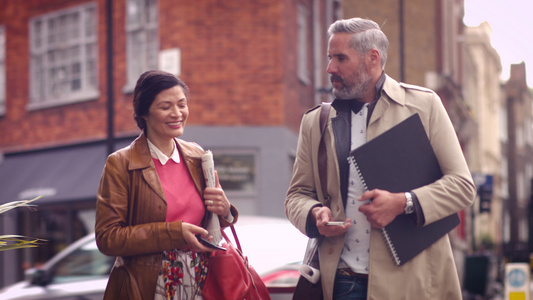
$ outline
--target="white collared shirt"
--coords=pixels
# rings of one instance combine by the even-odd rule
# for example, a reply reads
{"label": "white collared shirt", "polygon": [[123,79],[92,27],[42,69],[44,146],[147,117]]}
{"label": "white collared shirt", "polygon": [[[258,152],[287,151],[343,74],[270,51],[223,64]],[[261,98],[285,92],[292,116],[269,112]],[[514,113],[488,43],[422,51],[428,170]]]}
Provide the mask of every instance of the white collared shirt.
{"label": "white collared shirt", "polygon": [[[346,209],[346,217],[352,219],[352,225],[348,230],[345,237],[345,243],[339,264],[340,268],[348,267],[357,273],[368,274],[369,269],[370,237],[371,226],[363,213],[359,212],[358,208],[362,205],[366,204],[370,201],[361,202],[356,199],[365,191],[364,183],[352,164],[349,164],[349,182]],[[366,143],[366,128],[368,112],[368,104],[365,104],[357,114],[351,113],[352,120],[351,135],[351,151]]]}
{"label": "white collared shirt", "polygon": [[180,163],[180,159],[179,152],[176,146],[175,146],[173,151],[170,157],[167,156],[160,150],[147,138],[148,145],[150,150],[151,157],[159,160],[162,165],[165,165],[168,161],[170,159],[174,160],[176,163]]}

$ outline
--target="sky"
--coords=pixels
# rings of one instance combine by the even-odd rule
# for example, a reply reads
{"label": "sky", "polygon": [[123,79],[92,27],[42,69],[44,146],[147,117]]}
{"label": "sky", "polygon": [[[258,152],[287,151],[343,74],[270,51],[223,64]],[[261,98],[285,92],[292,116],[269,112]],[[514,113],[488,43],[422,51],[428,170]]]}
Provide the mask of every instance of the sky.
{"label": "sky", "polygon": [[484,21],[488,22],[492,29],[491,40],[492,45],[500,56],[502,67],[502,80],[509,80],[510,65],[525,62],[526,66],[526,75],[528,86],[533,89],[533,0],[464,0],[465,12],[464,23],[468,26],[477,26]]}

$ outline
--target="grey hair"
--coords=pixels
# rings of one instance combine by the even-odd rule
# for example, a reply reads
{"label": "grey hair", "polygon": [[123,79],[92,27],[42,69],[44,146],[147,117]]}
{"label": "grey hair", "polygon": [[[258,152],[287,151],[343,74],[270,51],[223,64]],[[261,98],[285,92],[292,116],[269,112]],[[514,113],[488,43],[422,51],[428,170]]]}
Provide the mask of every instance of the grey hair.
{"label": "grey hair", "polygon": [[349,33],[353,34],[352,43],[352,48],[358,52],[362,56],[372,49],[377,49],[381,57],[381,64],[383,71],[384,69],[387,58],[388,40],[385,34],[381,30],[379,25],[372,20],[359,18],[352,18],[350,19],[339,20],[330,25],[328,32],[329,36],[339,33]]}

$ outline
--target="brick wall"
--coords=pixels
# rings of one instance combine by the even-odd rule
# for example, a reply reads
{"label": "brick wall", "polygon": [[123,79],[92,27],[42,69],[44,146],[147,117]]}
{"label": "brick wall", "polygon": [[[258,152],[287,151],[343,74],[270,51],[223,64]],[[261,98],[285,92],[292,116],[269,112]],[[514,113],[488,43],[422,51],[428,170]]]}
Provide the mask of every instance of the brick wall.
{"label": "brick wall", "polygon": [[[0,21],[6,29],[6,114],[0,118],[0,130],[2,134],[0,141],[0,149],[30,149],[38,145],[44,146],[65,143],[65,141],[82,141],[88,139],[96,139],[105,137],[106,120],[105,107],[105,83],[105,76],[100,74],[99,82],[101,89],[100,97],[92,101],[39,110],[28,111],[27,106],[29,102],[29,20],[33,17],[64,8],[88,2],[79,0],[63,1],[35,1],[1,1]],[[105,6],[103,1],[98,1],[99,17],[99,68],[103,70],[105,59],[105,26],[105,21],[103,17]]]}
{"label": "brick wall", "polygon": [[[437,67],[437,20],[436,16],[438,0],[404,0],[404,68],[405,82],[418,85],[425,86],[425,72],[435,71]],[[385,70],[390,76],[399,81],[401,80],[400,31],[399,0],[391,0],[375,1],[369,0],[344,0],[344,18],[360,17],[371,19],[378,23],[389,40],[388,58]]]}
{"label": "brick wall", "polygon": [[[286,126],[296,133],[302,113],[313,105],[313,86],[301,83],[296,76],[297,2],[269,0],[249,1],[185,1],[159,0],[159,36],[160,50],[180,48],[182,57],[181,76],[191,89],[191,114],[188,125],[227,126]],[[26,110],[29,99],[29,31],[28,26],[30,18],[67,7],[89,2],[85,0],[56,1],[52,0],[14,1],[0,0],[0,23],[6,26],[7,48],[7,110],[5,116],[0,117],[0,128],[2,135],[0,149],[5,152],[59,145],[106,138],[107,123],[107,71],[106,0],[94,0],[98,5],[99,88],[100,94],[98,98],[87,102],[31,111]],[[115,113],[115,130],[117,136],[135,134],[139,131],[132,117],[131,92],[125,92],[126,75],[125,0],[113,0],[113,45],[114,49],[113,70]],[[312,12],[310,0],[301,0],[306,5]],[[313,56],[309,44],[309,65]]]}

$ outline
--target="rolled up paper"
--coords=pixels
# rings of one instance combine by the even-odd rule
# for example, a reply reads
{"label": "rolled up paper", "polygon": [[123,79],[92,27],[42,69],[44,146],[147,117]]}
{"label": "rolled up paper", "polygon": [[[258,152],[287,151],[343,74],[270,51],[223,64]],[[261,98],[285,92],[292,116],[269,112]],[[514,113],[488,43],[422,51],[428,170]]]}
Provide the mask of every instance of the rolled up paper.
{"label": "rolled up paper", "polygon": [[211,151],[209,150],[208,149],[204,155],[202,155],[202,167],[207,187],[215,187],[216,183],[215,181],[214,166],[213,156]]}
{"label": "rolled up paper", "polygon": [[[214,170],[215,172],[213,157],[212,152],[208,149],[202,157],[202,168],[207,187],[214,187],[216,186]],[[208,235],[213,237],[212,242],[218,245],[223,238],[221,232],[221,230],[218,216],[216,214],[209,212],[208,220],[206,228],[208,232]]]}

